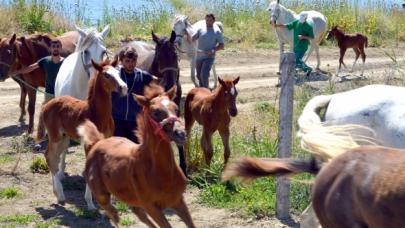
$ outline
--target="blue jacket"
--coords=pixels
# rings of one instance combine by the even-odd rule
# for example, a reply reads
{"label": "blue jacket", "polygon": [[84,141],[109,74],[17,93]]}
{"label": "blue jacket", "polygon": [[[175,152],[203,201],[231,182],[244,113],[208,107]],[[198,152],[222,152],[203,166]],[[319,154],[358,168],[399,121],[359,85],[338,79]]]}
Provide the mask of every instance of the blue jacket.
{"label": "blue jacket", "polygon": [[140,105],[134,100],[132,93],[140,95],[144,93],[143,87],[149,84],[153,79],[152,75],[145,71],[143,71],[137,68],[134,70],[134,74],[127,75],[122,67],[120,70],[120,76],[123,81],[126,82],[128,88],[128,92],[126,96],[121,97],[118,93],[114,92],[112,94],[112,115],[114,119],[129,121],[136,121],[136,116],[142,109]]}

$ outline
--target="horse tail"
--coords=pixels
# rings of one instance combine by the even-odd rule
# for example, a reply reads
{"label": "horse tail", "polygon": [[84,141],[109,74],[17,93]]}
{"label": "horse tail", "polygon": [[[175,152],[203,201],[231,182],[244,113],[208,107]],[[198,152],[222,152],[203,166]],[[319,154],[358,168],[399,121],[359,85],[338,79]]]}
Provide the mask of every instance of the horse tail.
{"label": "horse tail", "polygon": [[365,36],[364,35],[365,39],[365,46],[367,49],[368,45],[368,38]]}
{"label": "horse tail", "polygon": [[40,113],[38,123],[37,138],[36,137],[37,141],[38,142],[42,141],[45,137],[45,128],[44,124],[45,124],[44,120],[44,116],[43,116],[44,114],[43,109]]}
{"label": "horse tail", "polygon": [[84,145],[86,156],[93,146],[99,141],[103,139],[104,139],[104,135],[98,131],[97,127],[89,120],[87,118],[84,123],[80,125],[77,129],[78,133],[81,138]]}
{"label": "horse tail", "polygon": [[244,181],[248,181],[254,179],[267,176],[278,176],[293,175],[305,172],[313,174],[317,174],[320,169],[320,165],[316,161],[314,157],[307,161],[287,158],[274,159],[258,158],[245,157],[237,160],[227,166],[222,175],[222,180],[226,181],[234,177],[239,177]]}
{"label": "horse tail", "polygon": [[322,108],[327,106],[332,98],[333,95],[323,95],[312,98],[307,104],[298,120],[299,130],[298,137],[300,137],[301,147],[314,155],[318,158],[324,161],[327,161],[341,154],[350,149],[359,147],[358,141],[367,144],[374,144],[372,138],[364,136],[352,134],[352,133],[360,130],[372,132],[372,130],[364,126],[352,124],[331,126],[327,126],[323,125],[317,112]]}
{"label": "horse tail", "polygon": [[214,23],[218,26],[222,33],[224,32],[223,23],[219,21],[218,21]]}
{"label": "horse tail", "polygon": [[[194,93],[191,93],[191,92],[187,94],[184,105],[184,115],[186,130],[188,130],[188,128],[192,121],[193,116],[192,115],[190,104],[194,97]],[[186,133],[189,134],[189,132]]]}

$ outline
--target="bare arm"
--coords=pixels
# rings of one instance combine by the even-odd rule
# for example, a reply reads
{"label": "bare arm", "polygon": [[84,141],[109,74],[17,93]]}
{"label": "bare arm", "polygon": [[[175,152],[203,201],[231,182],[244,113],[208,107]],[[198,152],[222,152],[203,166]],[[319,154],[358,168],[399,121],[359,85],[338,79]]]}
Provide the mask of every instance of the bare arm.
{"label": "bare arm", "polygon": [[273,24],[272,22],[272,26],[275,28],[279,27],[282,28],[286,28],[287,27],[286,24]]}
{"label": "bare arm", "polygon": [[10,73],[10,75],[11,77],[17,75],[22,74],[26,74],[31,72],[39,68],[39,67],[38,63],[36,63],[29,65],[29,66],[16,71]]}

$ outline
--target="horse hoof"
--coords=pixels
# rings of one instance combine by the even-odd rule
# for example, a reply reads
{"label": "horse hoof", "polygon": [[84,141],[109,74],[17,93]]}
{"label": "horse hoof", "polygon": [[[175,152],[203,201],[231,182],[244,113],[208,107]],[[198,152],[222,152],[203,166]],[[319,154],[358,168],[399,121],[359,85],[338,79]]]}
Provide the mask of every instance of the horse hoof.
{"label": "horse hoof", "polygon": [[42,148],[41,144],[37,143],[39,144],[35,144],[34,147],[34,151],[37,152],[41,151],[42,149]]}
{"label": "horse hoof", "polygon": [[87,208],[89,211],[93,211],[97,210],[97,209],[94,204],[90,204],[90,206],[89,204]]}
{"label": "horse hoof", "polygon": [[58,200],[58,204],[63,205],[61,206],[65,205],[65,200]]}
{"label": "horse hoof", "polygon": [[275,73],[278,75],[282,75],[281,74],[279,71]]}

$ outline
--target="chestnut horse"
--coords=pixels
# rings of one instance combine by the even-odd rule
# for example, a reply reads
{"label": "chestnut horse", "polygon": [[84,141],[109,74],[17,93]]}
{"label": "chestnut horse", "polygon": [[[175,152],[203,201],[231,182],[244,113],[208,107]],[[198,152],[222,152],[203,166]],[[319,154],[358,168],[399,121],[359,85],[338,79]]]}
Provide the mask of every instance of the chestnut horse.
{"label": "chestnut horse", "polygon": [[[179,60],[176,52],[175,43],[176,35],[174,31],[172,31],[170,38],[157,36],[153,31],[152,34],[152,38],[155,43],[155,48],[153,45],[140,41],[134,41],[127,43],[121,48],[119,52],[125,47],[128,46],[135,48],[138,54],[137,67],[150,73],[158,77],[159,79],[159,84],[164,87],[165,91],[169,90],[173,85],[177,85],[177,94],[174,101],[180,108],[180,104],[182,93],[179,77],[179,69],[178,62]],[[179,160],[180,166],[185,174],[187,175],[187,169],[183,147],[178,146],[179,154]],[[117,53],[116,58],[119,57]]]}
{"label": "chestnut horse", "polygon": [[140,140],[140,145],[122,137],[112,137],[105,139],[93,124],[89,121],[80,126],[78,130],[86,147],[90,149],[87,157],[84,175],[90,191],[86,190],[86,201],[91,203],[93,193],[97,202],[106,212],[115,225],[119,225],[119,218],[117,210],[111,204],[111,194],[123,202],[128,204],[141,221],[151,227],[156,227],[147,216],[148,215],[156,222],[159,227],[171,227],[161,210],[168,208],[173,208],[188,227],[195,227],[183,197],[186,186],[186,178],[176,163],[170,141],[174,141],[177,145],[182,145],[186,140],[186,136],[183,123],[177,116],[178,106],[173,102],[176,92],[176,85],[166,93],[159,85],[154,84],[145,87],[145,96],[134,94],[134,98],[144,109],[137,116],[138,128],[135,132]]}
{"label": "chestnut horse", "polygon": [[[54,98],[42,107],[39,121],[43,121],[45,127],[48,133],[49,142],[45,154],[46,160],[52,175],[53,185],[53,189],[59,203],[63,204],[65,200],[63,189],[60,179],[63,177],[65,165],[65,157],[70,139],[76,140],[80,138],[77,132],[76,128],[87,119],[93,121],[101,132],[107,137],[111,136],[114,131],[114,124],[112,116],[112,109],[111,92],[116,91],[121,94],[126,95],[128,89],[126,84],[122,80],[119,75],[119,71],[115,67],[117,62],[110,63],[107,61],[99,65],[92,60],[92,64],[95,69],[95,73],[89,82],[88,97],[85,101],[74,98],[70,96],[63,96]],[[39,128],[37,138],[40,141],[45,135],[44,129]],[[87,155],[88,148],[84,147]]]}
{"label": "chestnut horse", "polygon": [[235,80],[224,80],[217,78],[220,83],[218,87],[212,92],[205,88],[193,88],[187,95],[185,103],[185,120],[187,136],[190,137],[191,129],[195,121],[196,121],[203,126],[203,133],[201,139],[201,144],[204,154],[206,164],[209,166],[211,162],[213,154],[212,137],[213,133],[218,130],[224,146],[224,164],[226,164],[230,155],[229,140],[229,125],[231,120],[230,116],[234,117],[237,115],[236,98],[238,93],[235,87],[239,80],[238,76]]}
{"label": "chestnut horse", "polygon": [[346,68],[346,66],[343,61],[344,56],[348,48],[353,48],[354,51],[356,56],[351,71],[353,71],[356,63],[360,55],[361,55],[363,63],[361,75],[363,75],[364,71],[364,66],[366,58],[366,55],[364,51],[365,48],[368,47],[368,39],[366,36],[359,33],[353,34],[346,34],[336,26],[333,26],[331,30],[329,31],[327,36],[327,40],[331,40],[334,36],[337,41],[340,51],[339,65],[337,73],[339,73],[342,65]]}
{"label": "chestnut horse", "polygon": [[[15,34],[10,38],[3,38],[0,43],[0,81],[3,81],[8,78],[10,70],[14,71],[32,64],[39,60],[41,58],[50,55],[49,47],[50,49],[51,36],[46,34],[35,34],[25,37],[24,36],[17,38]],[[33,130],[36,98],[36,91],[32,88],[45,87],[45,72],[40,68],[28,74],[19,75],[13,78],[19,85],[21,89],[20,102],[20,114],[19,121],[22,122],[26,113],[25,110],[25,104],[27,93],[29,102],[28,107],[29,118],[28,133],[32,133]],[[62,43],[62,50],[61,55],[65,57],[74,51],[76,41],[78,37],[78,32],[68,32],[56,38],[58,38]]]}
{"label": "chestnut horse", "polygon": [[349,150],[346,141],[351,142],[355,141],[350,134],[342,134],[342,128],[328,125],[327,129],[312,128],[310,136],[304,139],[307,148],[311,148],[311,153],[315,154],[324,161],[321,165],[313,159],[309,161],[298,160],[289,158],[275,159],[265,159],[243,158],[227,167],[223,174],[223,180],[227,180],[234,176],[238,176],[244,179],[251,179],[270,175],[275,176],[296,174],[304,172],[316,174],[316,178],[312,191],[312,205],[322,227],[336,228],[341,227],[405,227],[404,213],[405,209],[405,150],[378,146],[360,146],[354,143]]}

